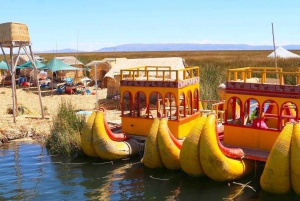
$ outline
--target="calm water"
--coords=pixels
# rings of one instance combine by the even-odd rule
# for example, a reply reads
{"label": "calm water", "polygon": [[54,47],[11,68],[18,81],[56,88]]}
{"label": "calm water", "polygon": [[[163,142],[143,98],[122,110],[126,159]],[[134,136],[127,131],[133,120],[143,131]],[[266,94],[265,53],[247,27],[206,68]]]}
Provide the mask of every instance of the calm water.
{"label": "calm water", "polygon": [[[13,142],[8,145],[0,147],[0,200],[210,200],[222,200],[226,198],[234,197],[241,189],[239,185],[215,182],[207,178],[193,178],[180,171],[169,171],[164,169],[158,170],[152,170],[145,167],[139,161],[139,157],[112,162],[107,162],[97,159],[85,158],[67,159],[56,156],[50,155],[42,145],[32,142]],[[235,200],[298,200],[298,197],[293,194],[283,196],[271,195],[261,191],[260,192],[258,179],[261,172],[259,167],[257,172],[250,175],[236,182],[245,183],[251,181],[250,185],[259,192],[255,192],[247,187],[243,190],[241,195],[237,196]]]}

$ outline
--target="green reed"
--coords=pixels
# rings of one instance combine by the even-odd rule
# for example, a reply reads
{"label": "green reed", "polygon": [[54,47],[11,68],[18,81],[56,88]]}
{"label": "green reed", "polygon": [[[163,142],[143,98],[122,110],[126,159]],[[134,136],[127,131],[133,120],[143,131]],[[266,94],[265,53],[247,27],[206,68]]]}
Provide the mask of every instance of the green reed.
{"label": "green reed", "polygon": [[50,134],[49,138],[46,141],[46,146],[52,154],[58,154],[64,156],[75,156],[83,154],[81,147],[81,142],[80,133],[84,127],[85,121],[85,116],[81,115],[77,115],[71,103],[64,100],[61,100],[57,113],[53,118],[53,123],[51,127]]}

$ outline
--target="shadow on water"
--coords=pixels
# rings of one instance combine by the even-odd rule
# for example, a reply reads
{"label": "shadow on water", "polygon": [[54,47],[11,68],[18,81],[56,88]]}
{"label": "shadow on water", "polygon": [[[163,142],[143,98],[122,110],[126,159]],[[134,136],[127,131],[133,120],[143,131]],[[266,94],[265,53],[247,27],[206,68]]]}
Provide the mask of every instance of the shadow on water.
{"label": "shadow on water", "polygon": [[234,181],[243,184],[247,183],[257,191],[255,192],[250,188],[239,185],[232,182],[215,182],[207,177],[199,178],[195,178],[188,175],[182,171],[172,171],[164,169],[151,169],[147,168],[141,163],[139,157],[135,157],[123,160],[115,161],[104,161],[98,158],[92,158],[84,157],[71,159],[50,155],[43,146],[21,143],[19,144],[0,147],[0,158],[1,162],[0,171],[0,200],[10,199],[11,200],[42,199],[42,198],[54,200],[130,200],[231,200],[241,200],[264,201],[295,201],[300,199],[295,193],[290,193],[286,195],[278,195],[267,193],[260,189],[259,180],[261,174],[263,170],[263,164],[259,164],[256,171],[238,180]]}
{"label": "shadow on water", "polygon": [[215,182],[207,177],[199,178],[195,178],[188,175],[182,171],[172,171],[165,169],[149,169],[142,164],[139,157],[135,157],[127,160],[113,161],[104,161],[100,159],[90,158],[79,158],[69,161],[74,164],[83,162],[84,164],[80,166],[84,180],[78,184],[85,188],[84,194],[85,198],[95,200],[158,200],[243,200],[257,200],[261,201],[278,200],[298,200],[298,196],[293,193],[286,195],[276,195],[267,193],[261,190],[259,184],[259,179],[263,169],[262,163],[258,166],[256,171],[236,181],[237,183],[244,184],[251,182],[248,184],[256,190],[256,193],[250,188],[244,188],[240,185],[229,182]]}

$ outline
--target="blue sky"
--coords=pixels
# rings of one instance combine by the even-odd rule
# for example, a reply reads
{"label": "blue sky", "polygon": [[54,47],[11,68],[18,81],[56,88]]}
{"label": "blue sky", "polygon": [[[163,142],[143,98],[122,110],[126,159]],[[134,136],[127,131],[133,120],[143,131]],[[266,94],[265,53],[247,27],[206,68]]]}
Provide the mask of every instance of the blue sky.
{"label": "blue sky", "polygon": [[182,43],[227,44],[272,45],[272,29],[271,25],[273,21],[275,33],[276,45],[300,44],[300,18],[299,14],[300,6],[300,0],[207,0],[135,0],[41,0],[9,0],[1,3],[1,12],[0,23],[9,22],[20,22],[28,25],[34,51],[62,49],[68,48],[77,49],[77,43],[79,50],[93,51],[101,48],[124,44],[137,43]]}

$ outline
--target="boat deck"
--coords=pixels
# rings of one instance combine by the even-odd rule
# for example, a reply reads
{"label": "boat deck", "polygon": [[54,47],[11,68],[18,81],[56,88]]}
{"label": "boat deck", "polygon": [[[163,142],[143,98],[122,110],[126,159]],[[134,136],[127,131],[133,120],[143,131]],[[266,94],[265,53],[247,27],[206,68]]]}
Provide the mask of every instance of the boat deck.
{"label": "boat deck", "polygon": [[[241,148],[245,154],[245,158],[247,159],[259,161],[266,162],[270,152],[268,151],[253,149],[241,147],[236,147],[227,145],[223,143],[222,139],[223,135],[219,135],[220,140],[223,145],[229,148]],[[112,131],[116,133],[120,133],[122,125],[121,125],[120,121],[116,120],[118,121],[110,121],[108,122]],[[132,138],[142,141],[146,141],[147,137],[145,136],[143,136],[131,135]],[[183,139],[179,140],[182,141],[183,141]]]}
{"label": "boat deck", "polygon": [[245,155],[244,158],[248,159],[253,160],[259,161],[266,162],[266,161],[268,157],[270,152],[269,151],[254,149],[242,147],[232,146],[224,144],[224,143],[221,139],[221,142],[225,147],[230,148],[238,148],[242,149]]}
{"label": "boat deck", "polygon": [[245,154],[245,158],[248,159],[254,160],[261,161],[265,162],[266,161],[268,157],[270,152],[269,151],[259,150],[247,148],[241,148],[244,152]]}

